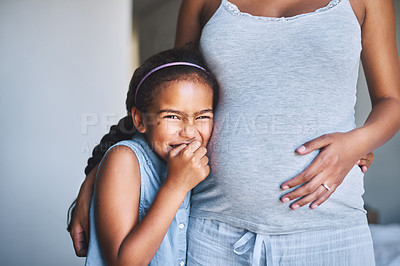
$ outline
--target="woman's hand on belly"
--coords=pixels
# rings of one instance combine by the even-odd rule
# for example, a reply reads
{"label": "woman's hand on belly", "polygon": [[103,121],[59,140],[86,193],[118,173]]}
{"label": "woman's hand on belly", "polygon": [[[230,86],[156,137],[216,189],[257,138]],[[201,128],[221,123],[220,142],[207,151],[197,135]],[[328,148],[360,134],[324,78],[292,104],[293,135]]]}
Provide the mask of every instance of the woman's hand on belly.
{"label": "woman's hand on belly", "polygon": [[363,152],[361,146],[357,140],[357,136],[352,131],[345,133],[335,133],[323,135],[306,143],[296,150],[298,154],[303,155],[311,153],[312,151],[320,149],[320,152],[311,164],[302,172],[293,178],[282,184],[281,189],[286,190],[298,186],[295,190],[281,197],[281,202],[287,202],[298,199],[289,206],[294,210],[312,202],[310,206],[313,209],[320,205],[328,199],[336,189],[343,181],[346,176],[355,164],[359,164],[359,160],[369,167],[374,157],[368,154],[361,158]]}

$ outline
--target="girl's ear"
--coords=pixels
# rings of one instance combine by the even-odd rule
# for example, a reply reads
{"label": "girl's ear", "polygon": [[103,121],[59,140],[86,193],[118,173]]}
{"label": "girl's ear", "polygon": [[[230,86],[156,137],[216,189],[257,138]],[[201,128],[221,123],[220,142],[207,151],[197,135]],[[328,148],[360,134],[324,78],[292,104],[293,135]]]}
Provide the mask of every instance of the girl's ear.
{"label": "girl's ear", "polygon": [[134,125],[139,132],[141,133],[145,133],[146,131],[146,125],[145,125],[142,112],[141,112],[135,107],[134,106],[131,110],[132,117]]}

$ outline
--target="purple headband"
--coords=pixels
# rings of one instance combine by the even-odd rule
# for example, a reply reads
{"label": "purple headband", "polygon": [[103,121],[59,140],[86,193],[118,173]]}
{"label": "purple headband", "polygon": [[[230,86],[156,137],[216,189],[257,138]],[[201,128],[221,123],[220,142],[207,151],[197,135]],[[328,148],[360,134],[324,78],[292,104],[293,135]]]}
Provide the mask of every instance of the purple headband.
{"label": "purple headband", "polygon": [[146,74],[139,83],[136,89],[135,94],[135,106],[136,104],[136,100],[139,89],[143,82],[153,73],[161,69],[173,66],[182,65],[186,66],[190,66],[195,67],[204,71],[208,74],[210,73],[204,68],[198,65],[192,63],[186,62],[171,62],[173,63],[169,63],[161,65],[155,68]]}

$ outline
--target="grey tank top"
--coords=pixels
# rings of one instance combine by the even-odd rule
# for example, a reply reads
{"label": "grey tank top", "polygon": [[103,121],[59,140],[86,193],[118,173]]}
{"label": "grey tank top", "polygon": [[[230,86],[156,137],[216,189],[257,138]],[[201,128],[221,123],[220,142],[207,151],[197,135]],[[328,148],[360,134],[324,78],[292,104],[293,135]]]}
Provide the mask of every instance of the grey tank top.
{"label": "grey tank top", "polygon": [[362,224],[366,223],[366,213],[363,207],[363,174],[358,166],[354,166],[341,185],[325,203],[313,210],[306,206],[294,211],[286,204],[280,202],[281,196],[285,194],[279,187],[282,183],[303,171],[317,155],[318,151],[305,156],[296,155],[295,150],[305,142],[326,133],[346,132],[355,128],[354,107],[356,100],[356,85],[358,76],[361,47],[361,28],[348,0],[332,0],[328,5],[313,12],[290,17],[275,18],[254,16],[240,11],[235,5],[226,0],[222,0],[220,7],[202,30],[200,45],[210,69],[214,72],[221,86],[221,100],[215,116],[215,125],[209,148],[212,173],[193,190],[191,216],[217,220],[258,233],[267,234],[282,234]]}

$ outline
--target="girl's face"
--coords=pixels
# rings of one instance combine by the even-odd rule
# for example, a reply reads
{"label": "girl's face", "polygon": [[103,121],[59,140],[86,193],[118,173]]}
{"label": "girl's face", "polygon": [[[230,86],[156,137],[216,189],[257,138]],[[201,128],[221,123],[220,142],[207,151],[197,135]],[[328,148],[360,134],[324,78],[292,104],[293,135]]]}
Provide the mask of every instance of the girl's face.
{"label": "girl's face", "polygon": [[149,142],[153,147],[156,152],[162,159],[167,160],[169,152],[174,148],[182,144],[187,144],[194,140],[200,141],[205,148],[212,133],[213,123],[213,95],[212,88],[203,82],[181,80],[171,82],[164,86],[154,98],[151,105],[148,109],[148,113],[142,114],[143,124],[143,130],[138,130],[146,134]]}

